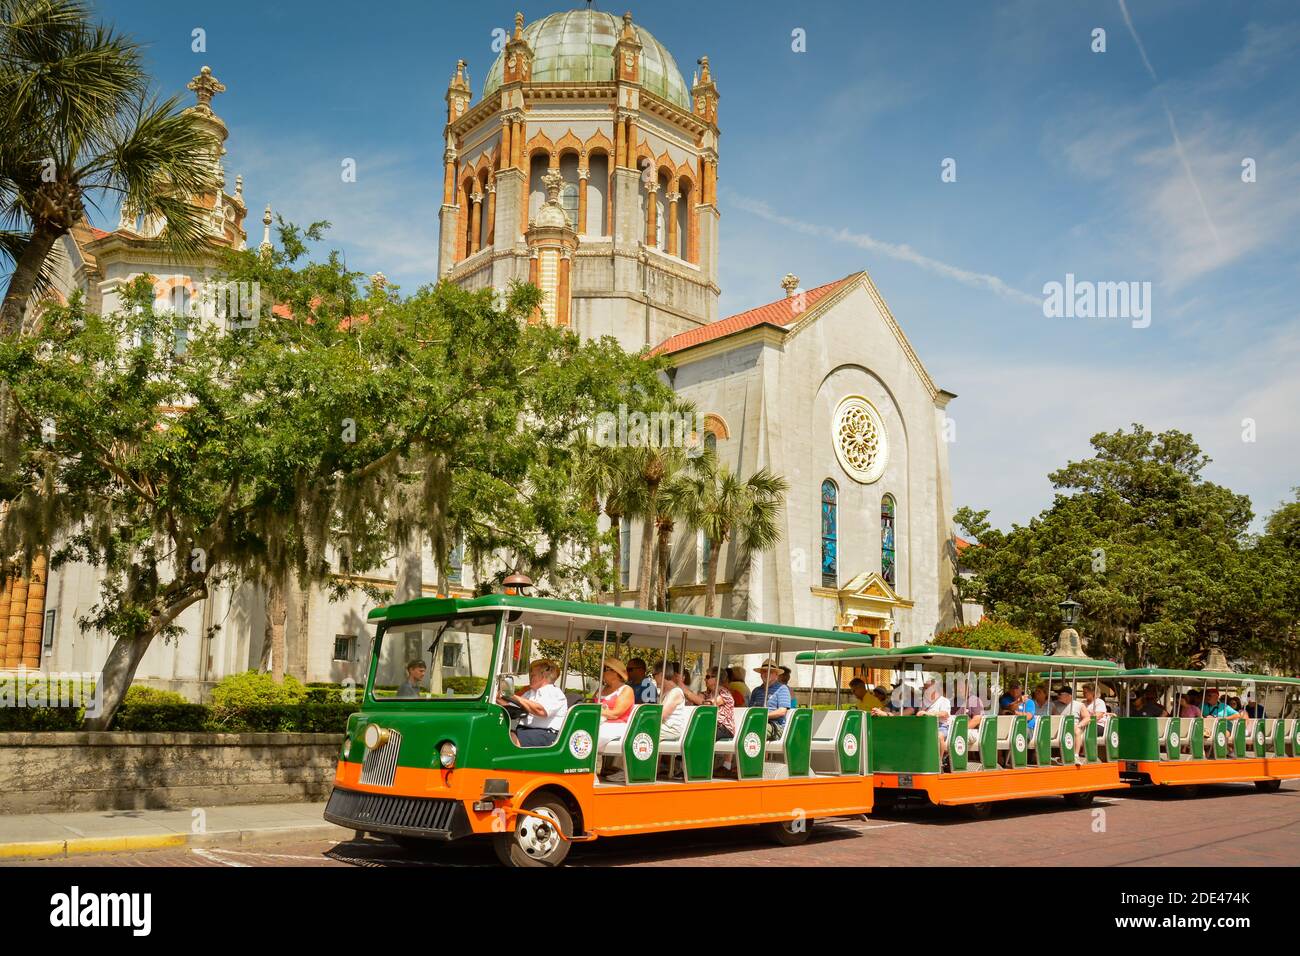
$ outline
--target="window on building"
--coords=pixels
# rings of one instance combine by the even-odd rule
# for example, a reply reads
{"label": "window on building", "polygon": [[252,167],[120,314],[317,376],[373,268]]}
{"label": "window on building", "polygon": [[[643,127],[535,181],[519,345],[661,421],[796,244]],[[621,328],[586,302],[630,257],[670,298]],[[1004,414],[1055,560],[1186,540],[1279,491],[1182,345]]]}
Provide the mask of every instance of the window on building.
{"label": "window on building", "polygon": [[458,585],[463,582],[463,565],[464,551],[463,536],[457,532],[454,545],[449,555],[447,573],[448,583]]}
{"label": "window on building", "polygon": [[355,635],[336,635],[333,658],[335,661],[354,662],[356,658],[357,639]]}
{"label": "window on building", "polygon": [[630,587],[631,546],[631,522],[626,516],[620,519],[620,588],[626,589]]}
{"label": "window on building", "polygon": [[881,509],[881,575],[891,588],[896,586],[896,570],[895,517],[896,507],[894,498],[887,494],[882,498]]}
{"label": "window on building", "polygon": [[838,583],[837,528],[837,487],[834,481],[827,479],[821,485],[821,563],[822,585],[826,587],[836,587]]}

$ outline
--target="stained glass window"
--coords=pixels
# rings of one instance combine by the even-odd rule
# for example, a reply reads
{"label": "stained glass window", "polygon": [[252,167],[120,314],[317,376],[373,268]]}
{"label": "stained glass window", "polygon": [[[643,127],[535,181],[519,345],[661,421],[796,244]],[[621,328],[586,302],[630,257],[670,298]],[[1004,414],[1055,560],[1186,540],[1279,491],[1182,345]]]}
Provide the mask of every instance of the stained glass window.
{"label": "stained glass window", "polygon": [[832,480],[826,479],[821,486],[821,559],[822,585],[826,587],[836,587],[838,583],[837,562],[837,487]]}
{"label": "stained glass window", "polygon": [[883,497],[881,505],[881,575],[891,588],[896,586],[895,502],[894,498],[888,494]]}

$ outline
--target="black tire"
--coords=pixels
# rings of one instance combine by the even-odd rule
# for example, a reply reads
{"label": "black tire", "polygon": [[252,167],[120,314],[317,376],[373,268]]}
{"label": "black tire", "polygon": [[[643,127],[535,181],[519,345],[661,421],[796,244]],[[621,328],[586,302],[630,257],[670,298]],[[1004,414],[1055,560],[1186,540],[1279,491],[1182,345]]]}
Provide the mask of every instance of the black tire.
{"label": "black tire", "polygon": [[572,817],[565,803],[557,797],[544,795],[529,800],[523,808],[533,813],[551,817],[555,823],[549,824],[532,816],[516,815],[514,828],[508,832],[494,835],[492,845],[501,864],[514,867],[552,867],[561,865],[569,853],[572,844],[550,828],[556,827],[566,836],[573,836]]}
{"label": "black tire", "polygon": [[1080,792],[1064,794],[1063,797],[1068,806],[1076,808],[1083,808],[1092,804],[1094,799],[1095,793],[1091,791]]}
{"label": "black tire", "polygon": [[992,814],[994,805],[990,802],[980,802],[961,805],[959,808],[962,815],[972,820],[981,820],[989,818]]}
{"label": "black tire", "polygon": [[1282,780],[1258,780],[1253,783],[1259,792],[1271,793],[1277,792],[1281,789]]}
{"label": "black tire", "polygon": [[798,846],[806,843],[810,836],[814,821],[810,819],[802,819],[761,825],[765,835],[774,843],[784,846]]}

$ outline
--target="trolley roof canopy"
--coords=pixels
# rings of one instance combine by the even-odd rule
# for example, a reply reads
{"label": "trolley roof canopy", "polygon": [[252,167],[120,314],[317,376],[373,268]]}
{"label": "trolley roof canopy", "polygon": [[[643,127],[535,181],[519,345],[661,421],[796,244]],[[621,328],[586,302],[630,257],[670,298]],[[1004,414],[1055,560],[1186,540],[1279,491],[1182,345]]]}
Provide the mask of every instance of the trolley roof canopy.
{"label": "trolley roof canopy", "polygon": [[1082,658],[1062,657],[982,650],[926,644],[887,649],[870,647],[800,653],[795,659],[800,663],[833,664],[853,664],[875,668],[894,669],[911,665],[934,671],[974,671],[1019,670],[1088,673],[1110,676],[1120,672],[1119,665],[1109,661]]}
{"label": "trolley roof canopy", "polygon": [[1240,687],[1246,683],[1300,686],[1300,678],[1213,671],[1154,668],[1123,669],[1116,675],[1120,680],[1150,683],[1197,685],[1207,683]]}
{"label": "trolley roof canopy", "polygon": [[649,611],[633,608],[513,595],[492,594],[470,599],[450,598],[424,598],[371,610],[368,620],[384,622],[388,627],[436,620],[464,613],[510,611],[509,623],[532,626],[531,639],[562,641],[573,639],[598,646],[606,639],[612,650],[615,644],[661,649],[666,642],[673,648],[681,648],[684,637],[687,650],[701,651],[720,644],[725,653],[766,653],[776,649],[789,650],[790,646],[852,648],[872,651],[870,637],[858,633],[774,625],[759,622]]}

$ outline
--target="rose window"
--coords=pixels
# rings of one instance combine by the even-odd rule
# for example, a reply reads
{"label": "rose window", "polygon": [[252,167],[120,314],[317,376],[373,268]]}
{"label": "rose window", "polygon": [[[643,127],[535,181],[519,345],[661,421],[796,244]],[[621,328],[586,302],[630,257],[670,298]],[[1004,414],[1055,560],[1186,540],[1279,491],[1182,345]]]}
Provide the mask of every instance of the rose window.
{"label": "rose window", "polygon": [[838,460],[846,472],[855,480],[862,483],[870,483],[878,480],[883,473],[888,458],[888,441],[885,428],[879,414],[871,403],[859,396],[850,396],[842,400],[835,413],[833,424],[833,439]]}

